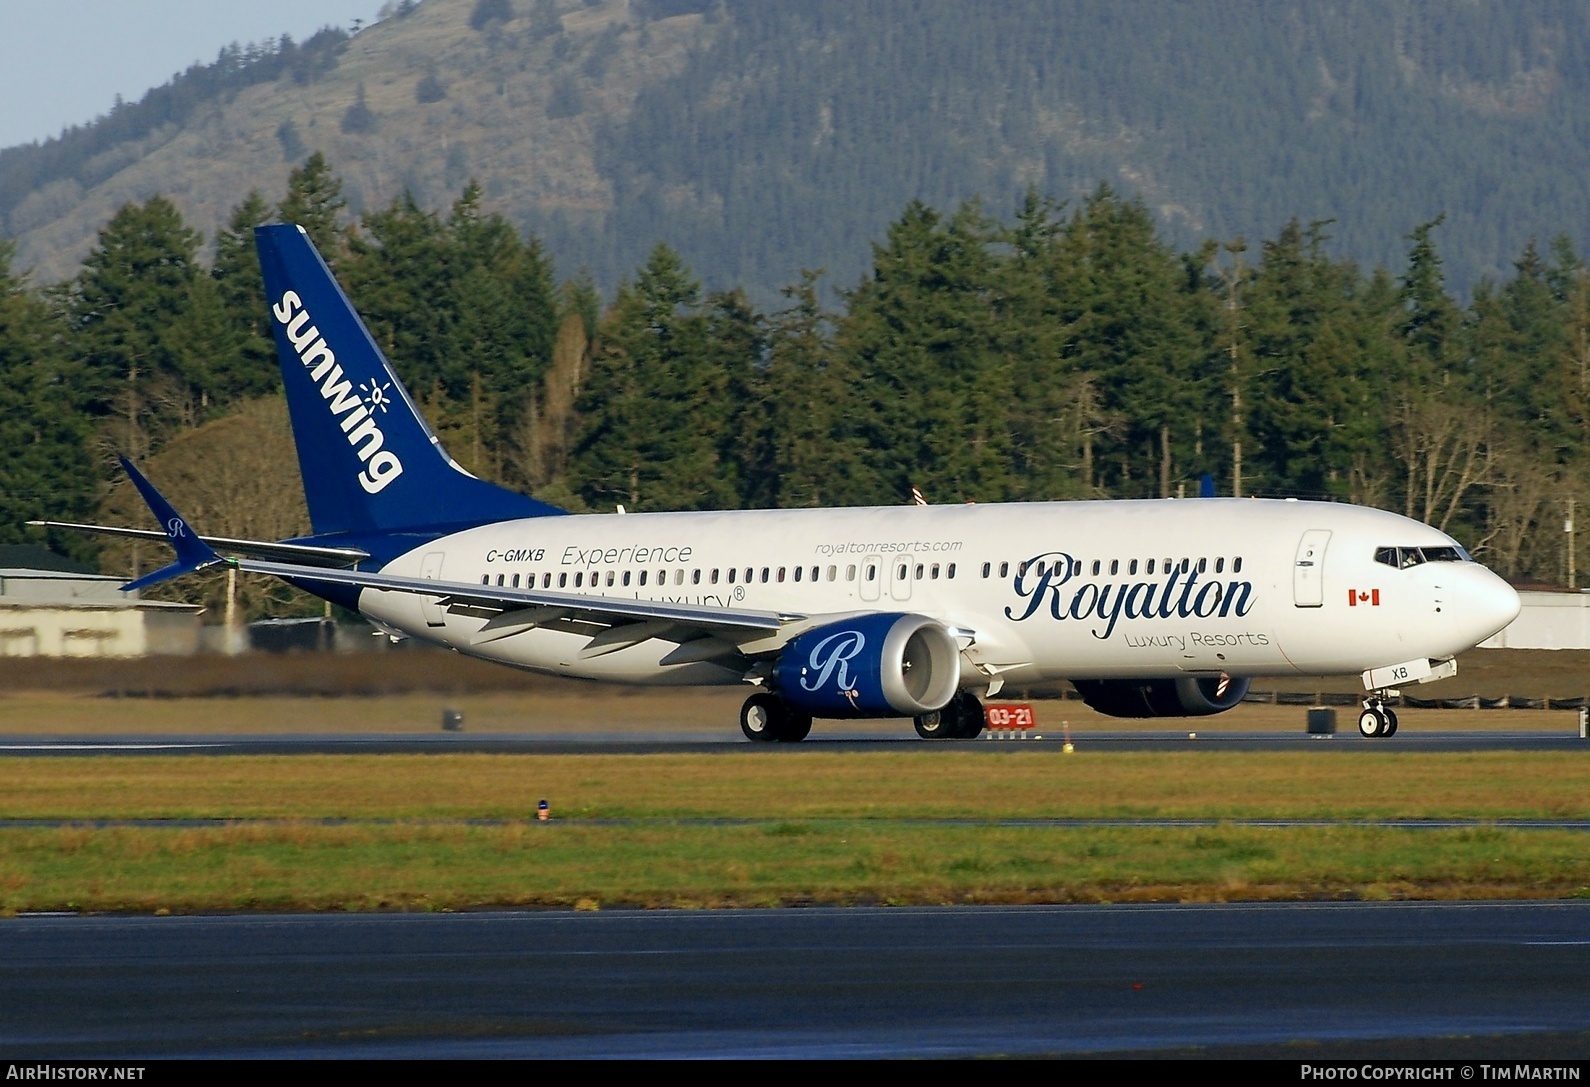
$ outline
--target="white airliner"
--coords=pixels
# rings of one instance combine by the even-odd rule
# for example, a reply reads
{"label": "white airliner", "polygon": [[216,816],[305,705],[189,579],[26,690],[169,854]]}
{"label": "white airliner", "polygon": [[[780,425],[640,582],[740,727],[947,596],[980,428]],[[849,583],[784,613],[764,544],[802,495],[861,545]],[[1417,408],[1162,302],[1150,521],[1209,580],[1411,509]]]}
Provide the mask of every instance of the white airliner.
{"label": "white airliner", "polygon": [[1440,531],[1398,515],[1344,504],[1238,499],[1122,501],[675,513],[572,515],[472,477],[446,455],[302,229],[285,225],[258,228],[257,239],[314,535],[281,543],[199,537],[130,463],[123,463],[166,531],[51,524],[169,540],[178,561],[127,585],[132,589],[218,563],[279,577],[364,615],[382,629],[525,670],[637,684],[755,685],[740,718],[750,740],[800,741],[817,718],[911,717],[923,738],[971,738],[984,727],[981,700],[1011,686],[1070,681],[1094,709],[1119,717],[1207,716],[1240,703],[1253,676],[1361,674],[1367,691],[1359,727],[1366,736],[1393,735],[1397,717],[1383,704],[1387,689],[1455,674],[1455,656],[1505,627],[1519,612],[1518,594]]}

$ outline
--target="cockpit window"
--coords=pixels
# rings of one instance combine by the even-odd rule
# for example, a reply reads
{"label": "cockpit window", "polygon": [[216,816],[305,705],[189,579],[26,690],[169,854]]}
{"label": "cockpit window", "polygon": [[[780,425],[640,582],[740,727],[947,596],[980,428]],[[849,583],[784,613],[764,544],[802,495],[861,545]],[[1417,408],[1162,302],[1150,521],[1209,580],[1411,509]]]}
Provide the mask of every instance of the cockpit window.
{"label": "cockpit window", "polygon": [[1427,562],[1466,562],[1471,560],[1466,551],[1459,546],[1438,546],[1421,548],[1403,547],[1381,547],[1376,549],[1375,561],[1395,568],[1404,569]]}

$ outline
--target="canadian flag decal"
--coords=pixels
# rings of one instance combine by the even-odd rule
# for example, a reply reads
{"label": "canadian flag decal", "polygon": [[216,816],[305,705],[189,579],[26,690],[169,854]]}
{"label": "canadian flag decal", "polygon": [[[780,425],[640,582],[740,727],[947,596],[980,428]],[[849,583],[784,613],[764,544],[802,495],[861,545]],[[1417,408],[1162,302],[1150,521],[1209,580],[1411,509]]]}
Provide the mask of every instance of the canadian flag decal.
{"label": "canadian flag decal", "polygon": [[1357,606],[1361,604],[1376,607],[1380,606],[1380,594],[1378,588],[1367,591],[1351,589],[1348,590],[1348,606]]}

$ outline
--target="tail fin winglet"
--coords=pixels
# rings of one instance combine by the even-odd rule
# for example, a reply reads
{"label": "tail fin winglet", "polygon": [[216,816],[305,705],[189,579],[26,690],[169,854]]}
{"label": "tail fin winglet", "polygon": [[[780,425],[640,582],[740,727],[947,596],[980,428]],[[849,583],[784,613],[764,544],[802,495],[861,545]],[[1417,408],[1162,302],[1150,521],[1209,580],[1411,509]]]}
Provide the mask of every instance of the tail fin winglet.
{"label": "tail fin winglet", "polygon": [[121,591],[130,592],[220,563],[222,559],[193,532],[186,521],[126,457],[120,457],[120,463],[154,515],[177,555],[177,561],[121,586]]}

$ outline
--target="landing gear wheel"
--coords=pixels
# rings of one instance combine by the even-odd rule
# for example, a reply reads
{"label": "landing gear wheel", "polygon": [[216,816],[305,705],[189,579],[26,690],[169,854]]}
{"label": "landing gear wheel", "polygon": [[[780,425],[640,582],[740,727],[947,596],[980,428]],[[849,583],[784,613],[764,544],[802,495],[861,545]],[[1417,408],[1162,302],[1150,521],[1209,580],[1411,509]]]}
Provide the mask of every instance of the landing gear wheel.
{"label": "landing gear wheel", "polygon": [[1397,715],[1392,710],[1385,710],[1386,726],[1382,733],[1382,737],[1390,737],[1396,734],[1398,726],[1398,722]]}
{"label": "landing gear wheel", "polygon": [[957,723],[956,738],[963,739],[974,739],[984,730],[986,723],[985,712],[982,702],[971,692],[962,692],[952,703],[957,709],[959,719]]}
{"label": "landing gear wheel", "polygon": [[811,716],[784,705],[784,716],[776,736],[777,742],[788,743],[800,742],[805,739],[811,731],[813,720]]}
{"label": "landing gear wheel", "polygon": [[740,715],[740,726],[745,737],[754,742],[772,742],[779,739],[779,727],[785,714],[782,701],[772,694],[758,693],[749,697],[743,705]]}
{"label": "landing gear wheel", "polygon": [[1381,711],[1372,707],[1367,707],[1362,710],[1359,719],[1359,728],[1361,735],[1367,738],[1379,737],[1385,734],[1388,723]]}
{"label": "landing gear wheel", "polygon": [[923,740],[941,740],[955,737],[952,702],[950,706],[916,716],[913,720],[916,732]]}

